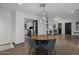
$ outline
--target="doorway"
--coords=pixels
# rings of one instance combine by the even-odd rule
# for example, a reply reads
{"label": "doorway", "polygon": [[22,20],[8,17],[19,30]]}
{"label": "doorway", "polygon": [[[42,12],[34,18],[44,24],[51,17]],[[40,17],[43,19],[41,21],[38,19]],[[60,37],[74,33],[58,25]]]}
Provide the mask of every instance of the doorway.
{"label": "doorway", "polygon": [[71,22],[67,23],[65,23],[65,34],[71,35]]}
{"label": "doorway", "polygon": [[37,35],[38,33],[38,21],[37,20],[33,20],[33,35]]}
{"label": "doorway", "polygon": [[58,34],[62,34],[62,24],[60,23],[58,23]]}

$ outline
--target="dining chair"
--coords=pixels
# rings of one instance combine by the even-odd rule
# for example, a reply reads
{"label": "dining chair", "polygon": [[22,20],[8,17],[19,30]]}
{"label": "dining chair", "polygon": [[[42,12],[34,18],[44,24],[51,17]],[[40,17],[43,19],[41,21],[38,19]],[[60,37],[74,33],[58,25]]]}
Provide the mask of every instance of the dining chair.
{"label": "dining chair", "polygon": [[52,50],[55,55],[56,53],[54,49],[55,43],[56,43],[56,39],[52,39],[54,40],[50,40],[47,45],[43,45],[44,48],[48,49],[48,54],[52,54]]}
{"label": "dining chair", "polygon": [[34,50],[40,46],[36,44],[34,40],[30,37],[26,36],[25,39],[25,44],[28,46],[29,50],[29,54],[31,54],[31,52],[34,52],[30,50],[34,49],[32,50]]}
{"label": "dining chair", "polygon": [[0,51],[0,55],[9,55],[9,52]]}

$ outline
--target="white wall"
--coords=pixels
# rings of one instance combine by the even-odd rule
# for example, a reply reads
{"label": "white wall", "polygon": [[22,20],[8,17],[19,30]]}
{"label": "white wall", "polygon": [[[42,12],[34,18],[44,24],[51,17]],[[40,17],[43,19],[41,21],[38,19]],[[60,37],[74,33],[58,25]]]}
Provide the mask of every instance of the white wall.
{"label": "white wall", "polygon": [[10,13],[10,24],[11,32],[10,33],[11,37],[11,41],[14,42],[15,40],[15,25],[16,27],[15,20],[15,12],[13,11],[11,12]]}
{"label": "white wall", "polygon": [[32,19],[35,20],[33,19],[38,20],[39,18],[37,16],[25,13],[17,11],[16,12],[16,16],[15,14],[16,18],[16,22],[15,35],[15,43],[17,44],[23,42],[24,42],[24,20],[26,17],[27,21],[28,19]]}
{"label": "white wall", "polygon": [[16,21],[15,34],[15,43],[17,44],[23,42],[24,42],[24,23],[25,13],[16,12]]}
{"label": "white wall", "polygon": [[[0,45],[6,44],[14,41],[13,34],[13,18],[12,20],[13,15],[12,17],[13,14],[9,11],[0,10]],[[10,48],[12,47],[10,45],[6,45],[4,46],[0,46],[0,51],[3,50]]]}
{"label": "white wall", "polygon": [[[62,34],[65,35],[65,23],[71,22],[71,27],[72,25],[71,30],[72,31],[71,34],[74,35],[75,35],[74,32],[78,32],[79,32],[79,30],[77,31],[76,28],[76,22],[79,22],[79,20],[73,19],[67,19],[59,18],[55,18],[54,21],[56,21],[58,23],[62,23]],[[78,35],[79,35],[79,34],[78,33]]]}
{"label": "white wall", "polygon": [[79,20],[73,20],[72,23],[72,32],[73,30],[72,35],[79,35],[79,33],[77,34],[78,33],[75,34],[74,32],[79,32],[79,30],[76,30],[76,22],[79,22]]}
{"label": "white wall", "polygon": [[4,11],[0,11],[0,44],[2,44],[12,42],[11,38],[12,40],[12,38],[11,31],[12,33],[11,20],[10,14],[11,16],[10,12]]}
{"label": "white wall", "polygon": [[[70,22],[71,22],[71,34],[74,35],[75,35],[74,32],[77,32],[76,27],[76,22],[78,21],[79,23],[79,20],[72,19],[71,21],[71,19],[66,21],[65,21],[61,24],[63,24],[63,28],[62,31],[63,29],[63,34],[65,34],[65,23]],[[79,31],[78,30],[78,32],[79,32]],[[79,34],[78,33],[78,35],[79,35]]]}

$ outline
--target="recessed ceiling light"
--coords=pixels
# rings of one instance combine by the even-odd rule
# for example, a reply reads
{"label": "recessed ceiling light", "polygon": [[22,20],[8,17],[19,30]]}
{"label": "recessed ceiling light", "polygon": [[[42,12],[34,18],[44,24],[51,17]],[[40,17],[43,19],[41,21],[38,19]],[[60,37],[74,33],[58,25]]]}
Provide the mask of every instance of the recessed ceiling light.
{"label": "recessed ceiling light", "polygon": [[22,3],[17,3],[20,5],[22,5]]}
{"label": "recessed ceiling light", "polygon": [[74,13],[74,10],[72,10],[71,13]]}

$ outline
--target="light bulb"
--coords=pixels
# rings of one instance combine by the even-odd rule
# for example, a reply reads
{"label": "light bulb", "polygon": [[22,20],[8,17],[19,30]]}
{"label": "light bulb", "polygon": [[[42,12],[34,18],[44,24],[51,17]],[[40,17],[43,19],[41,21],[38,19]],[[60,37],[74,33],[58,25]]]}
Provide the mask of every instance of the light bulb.
{"label": "light bulb", "polygon": [[45,14],[43,11],[43,16]]}
{"label": "light bulb", "polygon": [[45,17],[42,18],[45,19]]}
{"label": "light bulb", "polygon": [[41,24],[41,21],[40,22]]}

